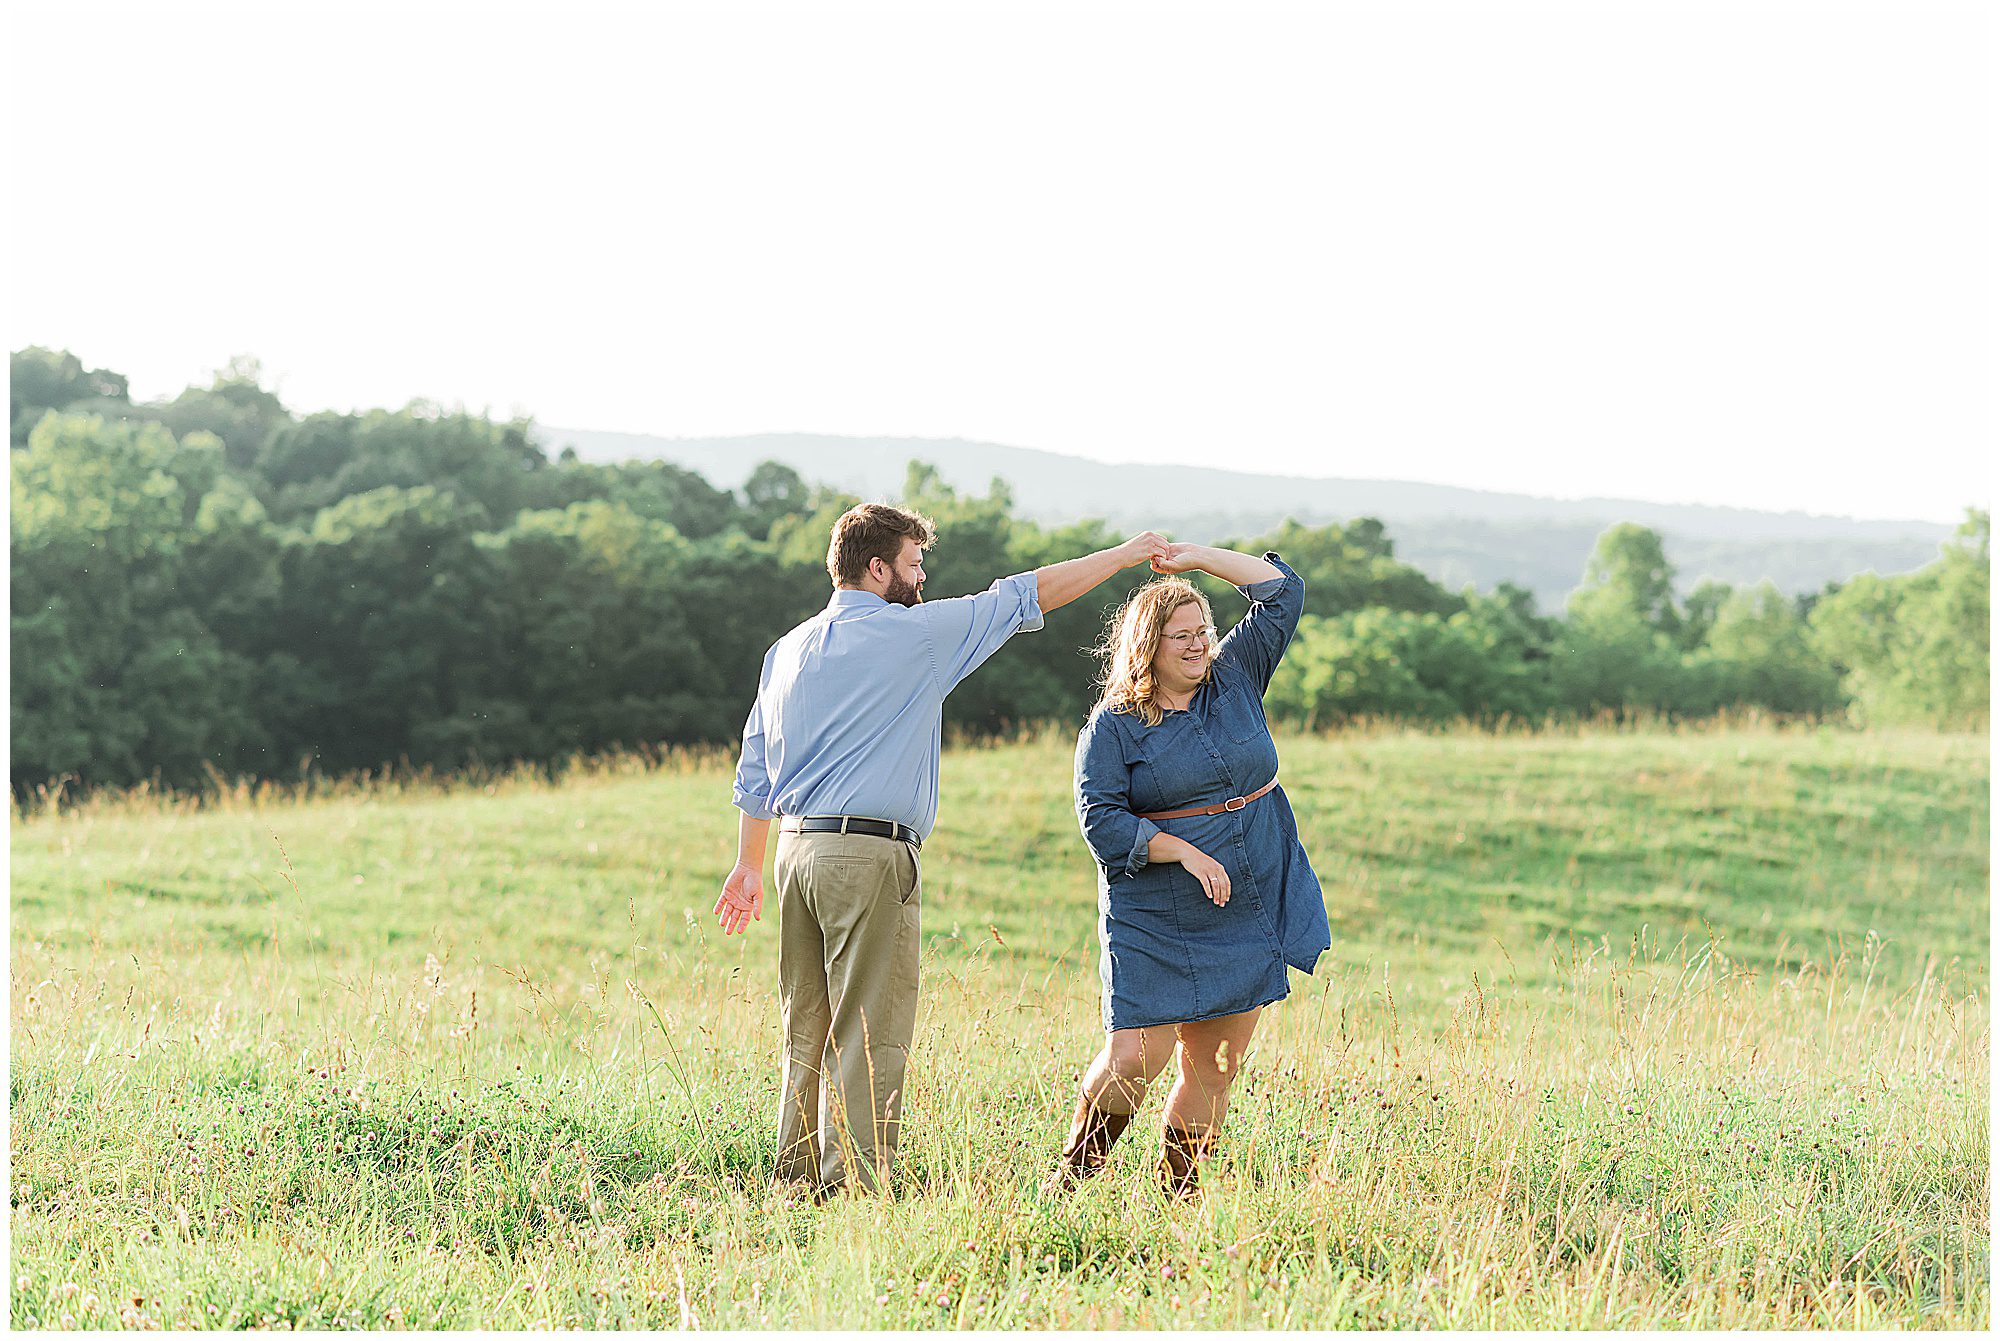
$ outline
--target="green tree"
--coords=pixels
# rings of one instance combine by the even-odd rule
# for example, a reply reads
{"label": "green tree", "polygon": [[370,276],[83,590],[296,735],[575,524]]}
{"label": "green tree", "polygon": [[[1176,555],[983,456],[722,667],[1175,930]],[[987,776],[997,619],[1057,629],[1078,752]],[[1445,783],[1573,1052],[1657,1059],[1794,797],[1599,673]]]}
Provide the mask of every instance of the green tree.
{"label": "green tree", "polygon": [[524,420],[502,423],[420,402],[397,412],[375,410],[359,416],[316,415],[280,430],[259,454],[257,468],[264,481],[263,497],[274,518],[282,522],[302,521],[344,499],[383,488],[431,488],[483,509],[497,521],[537,503],[539,476],[553,467],[532,439],[531,424]]}
{"label": "green tree", "polygon": [[1628,522],[1611,527],[1601,535],[1587,563],[1582,584],[1569,597],[1568,614],[1552,656],[1551,679],[1556,703],[1565,711],[1586,715],[1608,711],[1621,715],[1643,711],[1696,711],[1715,697],[1711,686],[1690,682],[1678,643],[1683,625],[1673,604],[1672,571],[1658,533]]}
{"label": "green tree", "polygon": [[1465,681],[1479,679],[1474,644],[1437,614],[1370,608],[1329,617],[1306,615],[1274,679],[1266,700],[1268,711],[1310,728],[1357,718],[1384,717],[1418,721],[1444,721],[1462,713],[1454,686],[1465,692]]}
{"label": "green tree", "polygon": [[[1253,553],[1277,550],[1307,583],[1307,613],[1332,615],[1369,607],[1449,615],[1465,608],[1465,599],[1445,590],[1420,571],[1395,559],[1394,546],[1380,520],[1362,517],[1349,523],[1310,527],[1289,519],[1273,532],[1251,540],[1224,542],[1226,547]],[[1222,584],[1211,584],[1212,595],[1220,595]]]}
{"label": "green tree", "polygon": [[[737,724],[727,720],[720,670],[704,649],[704,630],[691,619],[680,581],[693,547],[671,527],[609,502],[585,502],[561,510],[523,513],[508,530],[481,540],[494,562],[496,579],[489,626],[503,631],[507,641],[500,674],[482,679],[483,700],[439,727],[436,738],[469,757],[544,756],[654,743],[726,739]],[[485,725],[491,705],[512,706],[519,739],[495,739]]]}
{"label": "green tree", "polygon": [[222,647],[197,608],[204,594],[190,578],[202,571],[204,489],[220,477],[221,443],[203,433],[178,442],[161,426],[58,413],[43,418],[11,461],[12,783],[17,789],[67,774],[89,785],[133,783],[156,772],[172,783],[194,782],[204,767],[237,768],[260,741],[254,715],[245,711],[253,667]]}
{"label": "green tree", "polygon": [[139,407],[134,413],[157,420],[181,438],[194,431],[210,432],[224,444],[226,461],[232,470],[251,471],[271,436],[293,421],[278,397],[261,385],[262,368],[255,358],[239,357],[215,375],[209,388],[189,387],[165,405]]}
{"label": "green tree", "polygon": [[1677,640],[1681,649],[1692,652],[1704,645],[1721,609],[1728,603],[1734,593],[1732,585],[1711,579],[1703,579],[1687,597]]}
{"label": "green tree", "polygon": [[267,668],[277,735],[290,756],[309,755],[332,772],[374,766],[406,757],[412,764],[449,766],[464,762],[425,746],[422,728],[456,714],[463,689],[492,666],[495,652],[488,600],[494,585],[486,558],[474,540],[488,519],[482,507],[428,485],[412,489],[382,488],[347,498],[317,515],[310,530],[293,538],[279,558],[285,599]]}
{"label": "green tree", "polygon": [[1958,528],[1954,542],[1943,546],[1939,561],[1912,576],[1908,608],[1916,632],[1913,663],[1927,717],[1945,726],[1976,726],[1990,720],[1990,511],[1969,509],[1967,520]]}
{"label": "green tree", "polygon": [[1504,581],[1490,594],[1466,592],[1467,609],[1448,618],[1478,649],[1484,674],[1476,689],[1462,694],[1459,707],[1466,716],[1486,721],[1502,717],[1539,719],[1557,706],[1550,662],[1561,635],[1561,622],[1537,614],[1532,592]]}
{"label": "green tree", "polygon": [[1990,513],[1974,509],[1936,561],[1915,573],[1892,578],[1863,573],[1816,602],[1809,619],[1814,645],[1842,669],[1857,719],[1867,723],[1925,722],[1948,727],[1969,727],[1990,720]]}
{"label": "green tree", "polygon": [[31,345],[10,355],[10,417],[13,448],[26,446],[31,432],[46,413],[94,401],[121,403],[130,401],[126,377],[103,369],[86,369],[80,359],[67,351],[54,351]]}
{"label": "green tree", "polygon": [[283,519],[307,518],[320,507],[338,499],[337,490],[330,484],[356,459],[360,416],[321,411],[281,427],[264,446],[253,467],[256,484],[273,516]]}
{"label": "green tree", "polygon": [[1725,703],[1762,706],[1778,713],[1822,715],[1842,706],[1838,670],[1811,644],[1805,623],[1799,616],[1795,605],[1768,581],[1753,589],[1732,594],[1718,609],[1706,644],[1710,660],[1720,669]]}
{"label": "green tree", "polygon": [[755,539],[766,539],[775,525],[783,519],[808,513],[815,507],[811,489],[795,469],[781,462],[766,460],[756,466],[743,486],[743,527]]}
{"label": "green tree", "polygon": [[638,516],[667,524],[688,539],[699,540],[748,524],[732,493],[713,487],[697,473],[664,461],[637,461],[606,465],[581,463],[571,451],[567,460],[559,460],[552,469],[532,473],[530,493],[534,510],[560,510],[582,502],[608,502],[624,507]]}
{"label": "green tree", "polygon": [[1659,533],[1634,523],[1621,523],[1606,530],[1599,538],[1586,567],[1582,583],[1567,603],[1571,616],[1604,627],[1635,624],[1674,637],[1680,630],[1680,619],[1673,602],[1673,569],[1666,557]]}

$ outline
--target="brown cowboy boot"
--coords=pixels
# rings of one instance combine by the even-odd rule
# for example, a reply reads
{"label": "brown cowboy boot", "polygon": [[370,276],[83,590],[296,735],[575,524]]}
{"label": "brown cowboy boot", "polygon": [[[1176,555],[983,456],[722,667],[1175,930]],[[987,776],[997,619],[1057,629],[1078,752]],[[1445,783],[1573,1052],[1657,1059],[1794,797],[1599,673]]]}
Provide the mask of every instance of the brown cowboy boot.
{"label": "brown cowboy boot", "polygon": [[1061,1151],[1061,1162],[1043,1184],[1044,1193],[1055,1194],[1068,1192],[1084,1179],[1094,1176],[1105,1167],[1111,1147],[1131,1122],[1133,1114],[1111,1112],[1095,1105],[1086,1097],[1080,1097],[1070,1133]]}
{"label": "brown cowboy boot", "polygon": [[1190,1131],[1167,1123],[1163,1128],[1163,1152],[1158,1168],[1162,1186],[1169,1198],[1179,1199],[1191,1196],[1199,1190],[1199,1161],[1210,1153],[1214,1144],[1214,1129]]}

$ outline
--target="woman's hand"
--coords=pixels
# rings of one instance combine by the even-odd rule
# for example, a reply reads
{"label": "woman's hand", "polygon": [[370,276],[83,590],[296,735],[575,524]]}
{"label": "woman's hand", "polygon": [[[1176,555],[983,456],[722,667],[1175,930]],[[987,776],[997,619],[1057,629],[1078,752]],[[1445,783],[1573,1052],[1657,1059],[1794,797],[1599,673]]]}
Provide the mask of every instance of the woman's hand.
{"label": "woman's hand", "polygon": [[1226,905],[1231,893],[1229,878],[1221,864],[1185,840],[1164,832],[1157,832],[1150,837],[1147,850],[1149,862],[1180,863],[1201,885],[1207,897],[1219,907]]}
{"label": "woman's hand", "polygon": [[1228,874],[1220,863],[1196,849],[1191,849],[1181,859],[1182,866],[1200,882],[1207,897],[1218,907],[1226,906],[1231,894]]}
{"label": "woman's hand", "polygon": [[1153,572],[1164,575],[1180,574],[1205,568],[1204,559],[1213,552],[1206,547],[1184,542],[1173,542],[1166,545],[1163,553],[1153,557],[1151,567]]}

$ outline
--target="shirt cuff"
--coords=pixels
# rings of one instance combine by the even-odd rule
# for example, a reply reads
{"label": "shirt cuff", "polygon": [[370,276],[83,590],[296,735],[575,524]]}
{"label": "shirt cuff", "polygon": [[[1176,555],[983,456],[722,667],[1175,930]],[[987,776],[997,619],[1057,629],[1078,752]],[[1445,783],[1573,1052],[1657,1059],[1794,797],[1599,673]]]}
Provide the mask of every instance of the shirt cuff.
{"label": "shirt cuff", "polygon": [[1041,630],[1044,626],[1044,616],[1039,604],[1039,588],[1034,573],[1028,572],[1003,579],[1004,583],[1014,584],[1019,592],[1022,615],[1016,627],[1016,632],[1032,632]]}
{"label": "shirt cuff", "polygon": [[1288,582],[1296,580],[1296,573],[1285,565],[1276,551],[1266,551],[1261,557],[1280,568],[1280,576],[1240,586],[1236,589],[1247,599],[1255,603],[1265,603],[1275,598]]}
{"label": "shirt cuff", "polygon": [[766,799],[750,795],[739,786],[732,789],[733,804],[751,818],[757,820],[770,820],[776,818],[776,813],[768,807]]}
{"label": "shirt cuff", "polygon": [[1125,874],[1135,874],[1151,862],[1147,849],[1151,838],[1162,832],[1156,824],[1143,817],[1138,817],[1138,826],[1133,848],[1127,859],[1125,866]]}

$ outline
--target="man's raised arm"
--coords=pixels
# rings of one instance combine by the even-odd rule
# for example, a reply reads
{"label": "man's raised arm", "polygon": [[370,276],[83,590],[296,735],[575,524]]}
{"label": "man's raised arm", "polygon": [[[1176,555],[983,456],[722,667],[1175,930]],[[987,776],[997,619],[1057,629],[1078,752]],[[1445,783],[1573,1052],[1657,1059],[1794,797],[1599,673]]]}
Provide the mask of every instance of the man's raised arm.
{"label": "man's raised arm", "polygon": [[1155,532],[1146,531],[1117,546],[1077,558],[1039,568],[1034,573],[1040,610],[1046,613],[1069,603],[1091,590],[1121,569],[1167,555],[1169,542]]}

